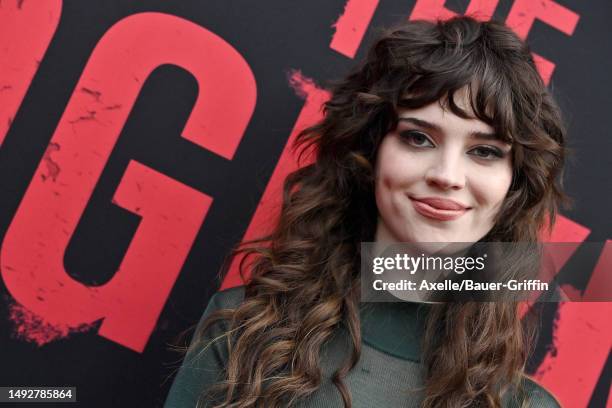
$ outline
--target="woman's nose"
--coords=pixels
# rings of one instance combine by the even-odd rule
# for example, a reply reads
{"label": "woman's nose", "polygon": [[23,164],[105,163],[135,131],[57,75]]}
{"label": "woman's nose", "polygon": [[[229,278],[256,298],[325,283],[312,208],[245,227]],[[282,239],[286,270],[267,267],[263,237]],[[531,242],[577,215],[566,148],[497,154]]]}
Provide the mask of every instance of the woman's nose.
{"label": "woman's nose", "polygon": [[460,158],[444,156],[446,157],[440,157],[436,162],[432,164],[426,172],[425,176],[427,184],[446,190],[451,189],[461,189],[465,186],[466,180],[465,173]]}

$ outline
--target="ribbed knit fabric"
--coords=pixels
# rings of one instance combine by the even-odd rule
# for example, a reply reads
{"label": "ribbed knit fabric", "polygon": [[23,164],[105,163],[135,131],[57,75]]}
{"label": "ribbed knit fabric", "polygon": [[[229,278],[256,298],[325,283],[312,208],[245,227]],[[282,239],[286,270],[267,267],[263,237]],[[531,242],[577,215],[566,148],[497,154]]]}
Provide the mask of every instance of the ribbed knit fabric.
{"label": "ribbed knit fabric", "polygon": [[[423,374],[419,359],[419,339],[427,306],[405,302],[394,303],[374,303],[362,304],[361,312],[362,334],[362,351],[360,360],[343,380],[351,392],[353,408],[372,408],[377,407],[400,408],[419,408],[423,395],[417,389],[423,385]],[[202,391],[217,381],[228,357],[224,339],[214,343],[204,351],[188,353],[173,383],[164,408],[190,408],[211,406],[201,402],[197,404]],[[320,359],[323,377],[322,385],[312,394],[293,406],[303,408],[344,408],[340,393],[331,380],[333,373],[341,364],[351,347],[348,333],[340,328],[323,347]],[[244,299],[244,286],[219,291],[212,297],[199,324],[215,310],[236,307]],[[533,408],[560,408],[559,404],[551,394],[526,377],[524,386],[529,399],[529,406]],[[224,322],[210,327],[206,334],[207,341],[223,334],[227,327]],[[506,397],[504,407],[512,408],[521,406],[514,398]]]}

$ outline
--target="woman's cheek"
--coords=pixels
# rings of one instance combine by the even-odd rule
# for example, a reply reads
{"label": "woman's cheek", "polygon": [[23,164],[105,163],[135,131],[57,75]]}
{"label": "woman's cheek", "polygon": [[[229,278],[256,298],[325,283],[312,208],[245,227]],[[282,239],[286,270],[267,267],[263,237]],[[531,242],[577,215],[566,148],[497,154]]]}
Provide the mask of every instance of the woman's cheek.
{"label": "woman's cheek", "polygon": [[473,172],[472,183],[471,182],[473,192],[477,201],[481,205],[487,207],[499,207],[503,201],[509,189],[511,183],[512,175],[510,171],[502,167],[493,171],[491,169],[487,170],[479,169]]}

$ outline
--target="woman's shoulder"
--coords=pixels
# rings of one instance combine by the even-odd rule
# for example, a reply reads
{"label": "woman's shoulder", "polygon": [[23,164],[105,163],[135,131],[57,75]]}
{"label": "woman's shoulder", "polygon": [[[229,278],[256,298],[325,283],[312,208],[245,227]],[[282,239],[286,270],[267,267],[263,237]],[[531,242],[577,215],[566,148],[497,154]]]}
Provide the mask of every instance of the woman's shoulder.
{"label": "woman's shoulder", "polygon": [[214,322],[204,330],[205,324],[211,314],[218,310],[236,308],[242,301],[244,297],[244,285],[218,291],[210,298],[203,314],[196,328],[196,332],[182,365],[173,383],[164,407],[169,408],[195,406],[203,390],[220,380],[229,356],[226,342],[222,340],[228,329],[228,322],[223,319]]}
{"label": "woman's shoulder", "polygon": [[[522,384],[524,392],[527,398],[528,405],[527,406],[531,408],[562,408],[560,403],[552,393],[540,384],[530,377],[525,375],[523,378]],[[523,406],[518,402],[522,399],[516,397],[508,404],[506,406],[514,408]]]}
{"label": "woman's shoulder", "polygon": [[245,290],[245,285],[237,286],[220,290],[213,294],[209,301],[209,304],[207,308],[218,310],[218,309],[235,308],[244,300]]}
{"label": "woman's shoulder", "polygon": [[[201,317],[197,327],[196,331],[200,332],[204,326],[210,315],[219,310],[226,309],[235,309],[241,304],[244,299],[245,293],[245,289],[244,285],[241,285],[217,291],[210,298],[204,312]],[[215,337],[228,330],[228,320],[218,320],[208,328],[206,334],[204,334],[203,339],[206,340],[210,337]]]}

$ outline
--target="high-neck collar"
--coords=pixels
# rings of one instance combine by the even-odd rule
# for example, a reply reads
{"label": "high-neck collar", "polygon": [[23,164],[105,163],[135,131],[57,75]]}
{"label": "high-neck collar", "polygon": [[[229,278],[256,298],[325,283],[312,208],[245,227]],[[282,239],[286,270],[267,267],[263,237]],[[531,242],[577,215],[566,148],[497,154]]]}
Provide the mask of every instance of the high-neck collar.
{"label": "high-neck collar", "polygon": [[361,332],[363,342],[383,352],[402,359],[419,362],[421,357],[421,340],[424,330],[425,320],[430,309],[430,304],[401,301],[397,300],[392,302],[364,302],[360,304]]}

